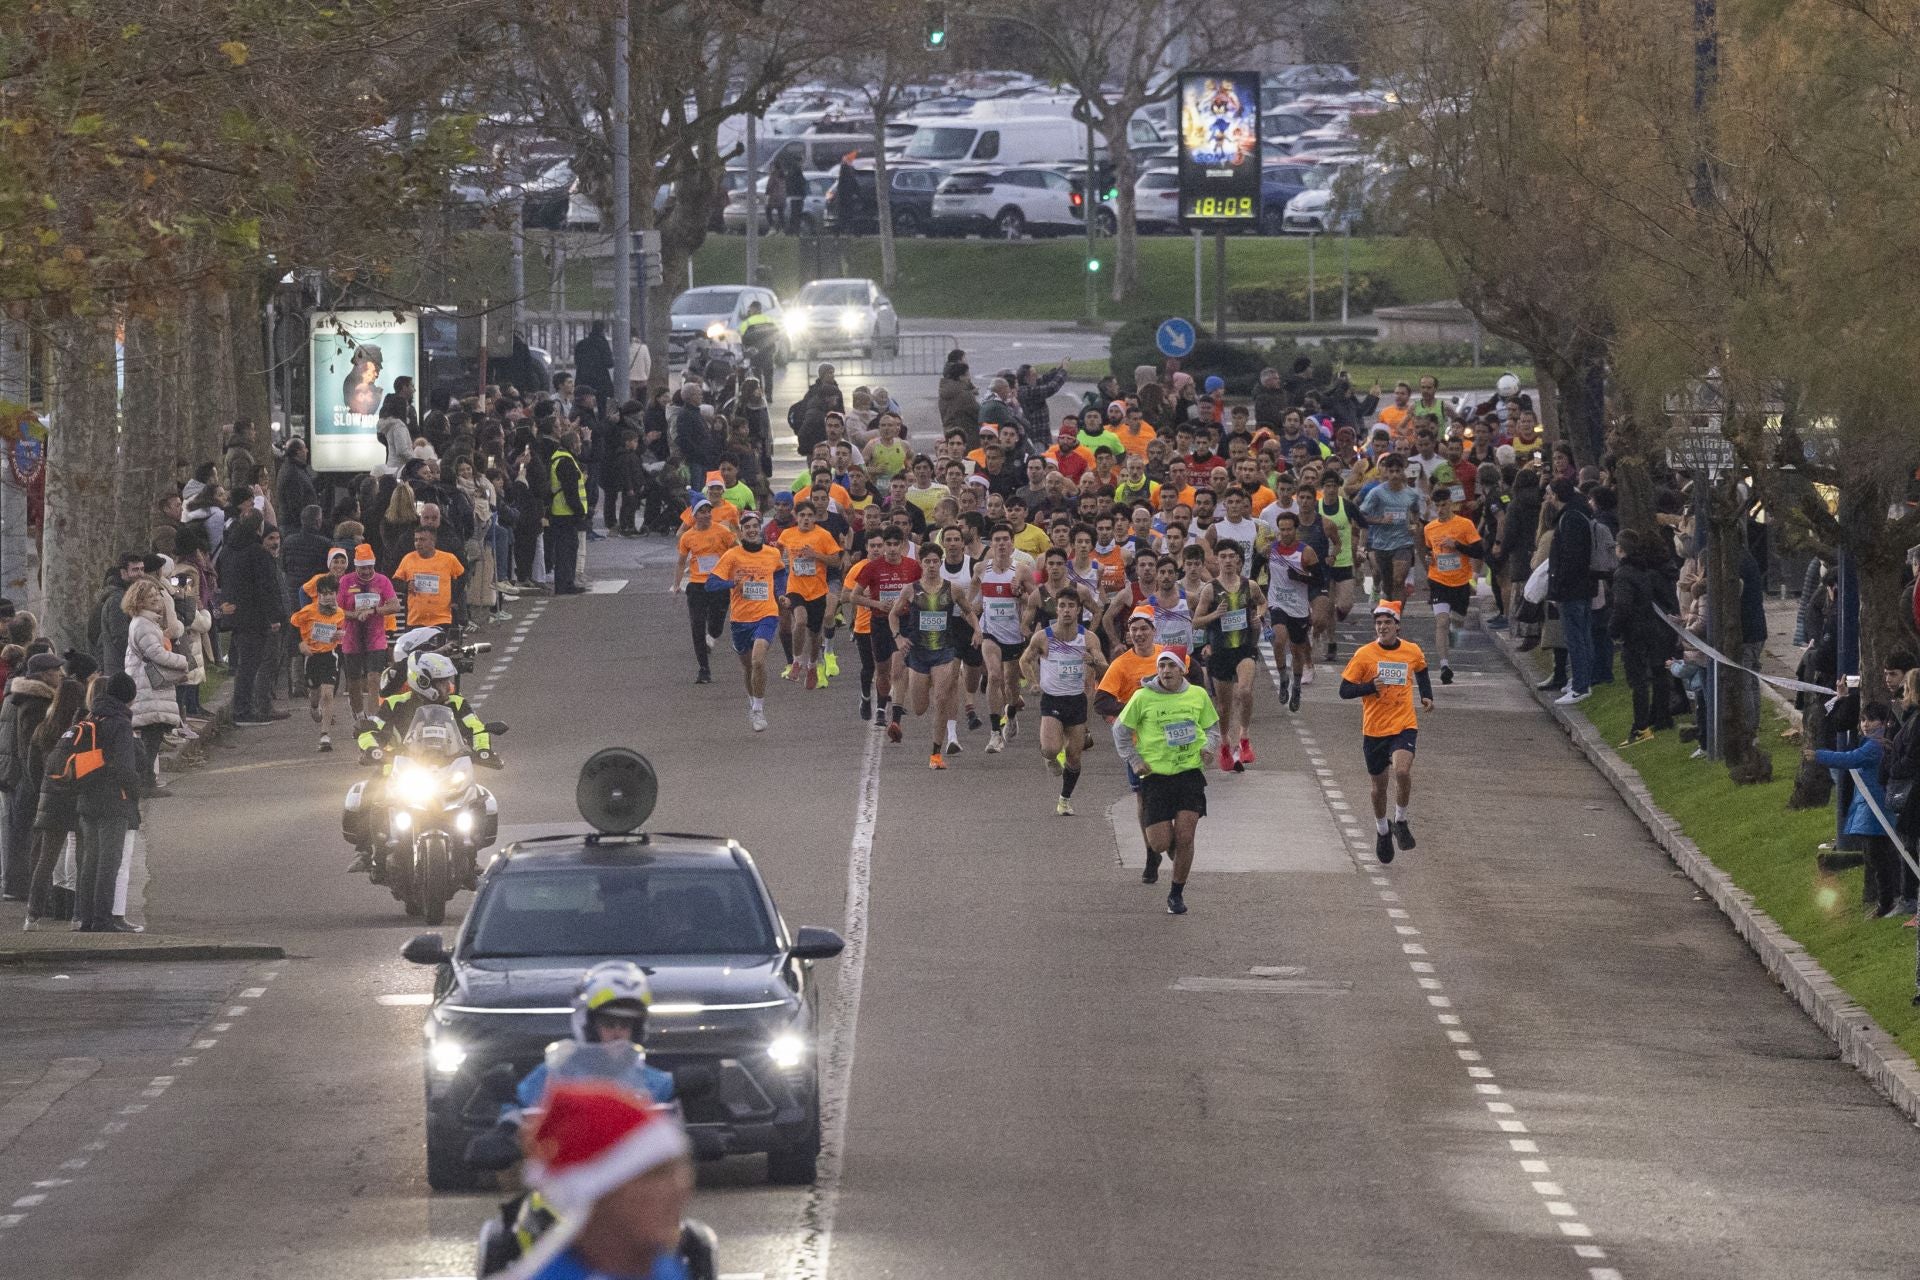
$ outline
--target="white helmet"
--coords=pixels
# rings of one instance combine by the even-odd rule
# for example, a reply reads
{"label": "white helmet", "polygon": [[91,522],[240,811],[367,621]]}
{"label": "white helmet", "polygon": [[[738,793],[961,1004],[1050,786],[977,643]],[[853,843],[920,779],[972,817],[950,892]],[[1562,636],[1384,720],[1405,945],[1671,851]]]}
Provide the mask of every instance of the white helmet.
{"label": "white helmet", "polygon": [[433,627],[416,627],[405,632],[395,640],[392,649],[393,662],[398,663],[406,660],[417,650],[437,642],[441,637],[440,629]]}
{"label": "white helmet", "polygon": [[1496,385],[1497,394],[1502,398],[1510,399],[1517,395],[1520,389],[1520,384],[1518,378],[1510,372],[1500,376]]}
{"label": "white helmet", "polygon": [[635,963],[624,961],[607,961],[595,966],[584,975],[572,999],[571,1026],[575,1041],[588,1042],[589,1019],[596,1013],[621,1005],[642,1019],[653,998],[645,973]]}
{"label": "white helmet", "polygon": [[429,701],[437,701],[441,698],[435,682],[457,679],[457,671],[451,659],[439,653],[419,653],[408,659],[408,685],[415,694]]}

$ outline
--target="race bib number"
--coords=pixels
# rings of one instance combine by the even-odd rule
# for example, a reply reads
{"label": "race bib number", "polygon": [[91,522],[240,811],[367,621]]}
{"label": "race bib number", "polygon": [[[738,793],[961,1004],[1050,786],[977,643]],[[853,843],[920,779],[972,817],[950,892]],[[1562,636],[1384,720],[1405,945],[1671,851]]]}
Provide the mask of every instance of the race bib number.
{"label": "race bib number", "polygon": [[1231,634],[1247,630],[1248,611],[1244,608],[1225,611],[1220,617],[1220,626],[1222,631]]}
{"label": "race bib number", "polygon": [[412,576],[411,583],[412,590],[415,594],[429,596],[439,596],[441,589],[441,575],[434,573],[418,573]]}
{"label": "race bib number", "polygon": [[1016,616],[1017,601],[1009,598],[990,597],[985,600],[986,611],[989,617],[998,620],[1009,620]]}
{"label": "race bib number", "polygon": [[324,646],[333,644],[338,637],[339,629],[336,624],[326,623],[316,623],[311,626],[309,637],[309,644],[315,646]]}
{"label": "race bib number", "polygon": [[817,575],[817,562],[812,555],[803,555],[796,558],[793,563],[792,571],[795,576],[808,577]]}
{"label": "race bib number", "polygon": [[1084,666],[1080,660],[1061,660],[1057,666],[1059,680],[1064,684],[1077,685],[1084,685]]}
{"label": "race bib number", "polygon": [[943,611],[932,611],[924,610],[919,613],[918,627],[920,631],[935,637],[946,630],[948,623],[948,615]]}
{"label": "race bib number", "polygon": [[377,592],[360,592],[354,594],[354,604],[356,609],[377,609],[382,601]]}
{"label": "race bib number", "polygon": [[1384,662],[1377,665],[1374,683],[1378,686],[1404,686],[1408,684],[1409,678],[1408,664],[1404,662]]}
{"label": "race bib number", "polygon": [[879,592],[878,599],[884,604],[890,604],[897,600],[904,588],[898,587],[884,587]]}
{"label": "race bib number", "polygon": [[717,565],[720,558],[718,554],[708,554],[695,556],[695,564],[700,574],[711,574]]}
{"label": "race bib number", "polygon": [[1435,568],[1443,572],[1452,571],[1458,571],[1462,564],[1462,556],[1457,553],[1441,553],[1435,557]]}
{"label": "race bib number", "polygon": [[771,600],[771,585],[766,581],[749,581],[741,583],[741,594],[743,600],[755,602],[763,602]]}
{"label": "race bib number", "polygon": [[1157,636],[1160,644],[1177,647],[1187,645],[1191,629],[1184,620],[1176,619],[1171,621],[1163,621],[1157,629]]}
{"label": "race bib number", "polygon": [[1168,723],[1163,730],[1165,741],[1168,746],[1176,748],[1190,746],[1198,741],[1198,727],[1194,721],[1182,720]]}

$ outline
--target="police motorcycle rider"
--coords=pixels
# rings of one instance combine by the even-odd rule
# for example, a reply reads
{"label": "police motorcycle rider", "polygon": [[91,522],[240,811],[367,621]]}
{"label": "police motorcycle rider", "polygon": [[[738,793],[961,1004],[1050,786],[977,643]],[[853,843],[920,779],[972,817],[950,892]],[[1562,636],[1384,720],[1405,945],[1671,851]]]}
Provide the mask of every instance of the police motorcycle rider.
{"label": "police motorcycle rider", "polygon": [[404,742],[415,712],[423,705],[446,705],[451,711],[476,765],[499,769],[503,764],[493,751],[489,728],[457,691],[457,670],[452,659],[437,652],[411,652],[405,660],[405,684],[396,692],[381,699],[377,707],[359,722],[358,744],[362,764],[379,766],[379,773],[366,798],[370,819],[365,827],[370,847],[361,849],[349,872],[371,871],[374,883],[384,883],[384,848],[370,833],[384,830],[385,787],[398,746]]}
{"label": "police motorcycle rider", "polygon": [[[558,1082],[596,1080],[617,1083],[664,1106],[677,1108],[673,1076],[648,1065],[642,1041],[652,993],[644,971],[629,961],[605,961],[586,971],[571,1000],[571,1039],[548,1045],[542,1062],[514,1086],[515,1103],[503,1105],[499,1124],[468,1144],[468,1161],[482,1167],[504,1168],[518,1157],[520,1129],[536,1119],[549,1086]],[[481,1275],[487,1275],[516,1261],[554,1224],[557,1215],[539,1191],[524,1192],[502,1203],[498,1222],[489,1221],[481,1236]],[[690,1226],[683,1234],[682,1251],[699,1253],[704,1229]]]}
{"label": "police motorcycle rider", "polygon": [[780,326],[770,317],[764,314],[760,301],[749,302],[747,313],[739,327],[743,351],[748,364],[760,381],[762,387],[771,391],[777,349],[780,339]]}

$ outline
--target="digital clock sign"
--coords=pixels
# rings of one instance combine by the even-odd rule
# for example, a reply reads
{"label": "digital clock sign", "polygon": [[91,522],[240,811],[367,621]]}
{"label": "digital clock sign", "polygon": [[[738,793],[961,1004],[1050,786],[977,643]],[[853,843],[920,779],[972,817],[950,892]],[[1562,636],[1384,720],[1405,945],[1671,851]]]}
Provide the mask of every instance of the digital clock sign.
{"label": "digital clock sign", "polygon": [[1259,222],[1261,186],[1259,121],[1260,87],[1257,72],[1188,72],[1178,78],[1180,217],[1190,227],[1230,228]]}

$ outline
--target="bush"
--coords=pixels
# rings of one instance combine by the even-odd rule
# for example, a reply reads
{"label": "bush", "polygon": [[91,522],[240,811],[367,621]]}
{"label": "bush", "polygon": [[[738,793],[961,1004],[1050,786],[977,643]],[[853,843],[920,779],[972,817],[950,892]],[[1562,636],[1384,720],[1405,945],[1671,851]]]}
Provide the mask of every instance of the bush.
{"label": "bush", "polygon": [[[1290,344],[1282,344],[1271,351],[1201,336],[1190,353],[1181,359],[1181,370],[1191,374],[1201,386],[1209,376],[1222,376],[1230,395],[1250,395],[1261,370],[1271,364],[1284,369],[1295,354]],[[1161,319],[1128,320],[1118,327],[1110,339],[1109,367],[1124,392],[1134,390],[1133,369],[1144,364],[1161,370],[1166,362],[1154,343]]]}
{"label": "bush", "polygon": [[[1474,365],[1472,343],[1409,343],[1379,342],[1368,339],[1329,340],[1323,347],[1331,361],[1346,364],[1454,367],[1466,368]],[[1481,342],[1480,361],[1482,366],[1531,367],[1532,359],[1521,347],[1503,340],[1487,338]]]}
{"label": "bush", "polygon": [[[1308,321],[1309,317],[1308,291],[1303,281],[1283,284],[1255,284],[1228,288],[1228,308],[1232,318],[1249,321],[1284,322]],[[1351,276],[1348,293],[1349,312],[1365,313],[1403,301],[1399,291],[1390,280],[1363,274]],[[1328,319],[1338,315],[1341,301],[1341,284],[1336,274],[1330,281],[1316,281],[1314,319]]]}

